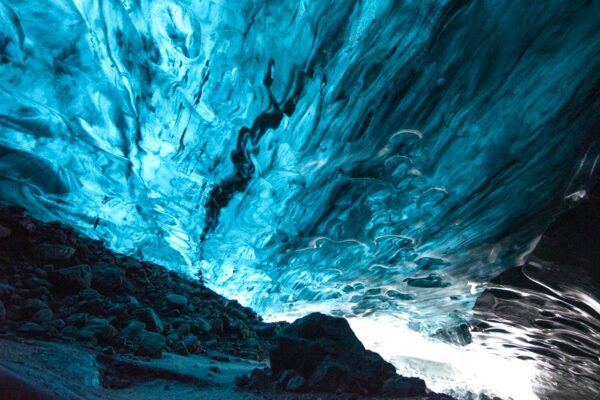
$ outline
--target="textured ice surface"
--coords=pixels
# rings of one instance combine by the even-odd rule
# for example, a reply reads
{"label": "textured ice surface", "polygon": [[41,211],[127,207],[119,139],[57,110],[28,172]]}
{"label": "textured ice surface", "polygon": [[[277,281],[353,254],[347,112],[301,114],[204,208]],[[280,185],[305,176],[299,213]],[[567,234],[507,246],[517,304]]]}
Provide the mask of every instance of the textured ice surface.
{"label": "textured ice surface", "polygon": [[105,239],[111,248],[191,273],[199,270],[211,286],[270,316],[299,313],[312,309],[358,315],[377,313],[411,319],[412,328],[428,332],[464,319],[486,280],[515,263],[528,251],[553,214],[577,199],[598,159],[600,48],[600,1],[375,1],[0,0],[0,199],[25,206],[36,217],[61,220],[94,237]]}

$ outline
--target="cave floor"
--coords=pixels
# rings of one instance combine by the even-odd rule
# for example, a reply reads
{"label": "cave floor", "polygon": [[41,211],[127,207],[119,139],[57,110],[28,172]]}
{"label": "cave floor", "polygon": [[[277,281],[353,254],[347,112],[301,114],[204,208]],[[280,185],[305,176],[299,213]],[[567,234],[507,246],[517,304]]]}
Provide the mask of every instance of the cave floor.
{"label": "cave floor", "polygon": [[[0,339],[0,393],[2,398],[14,398],[33,399],[37,398],[73,400],[88,399],[126,399],[130,400],[145,399],[224,399],[240,400],[251,399],[263,399],[267,396],[247,392],[235,391],[235,377],[264,365],[256,361],[237,359],[226,361],[219,361],[203,355],[182,356],[175,354],[165,353],[161,359],[151,359],[117,358],[115,361],[128,367],[128,376],[134,383],[129,387],[121,389],[106,389],[100,383],[100,375],[106,373],[107,363],[90,351],[70,344],[20,339]],[[287,396],[276,396],[281,399]]]}
{"label": "cave floor", "polygon": [[[15,338],[0,338],[0,399],[53,400],[197,400],[201,399],[214,400],[308,400],[312,399],[359,400],[364,396],[345,394],[340,395],[307,393],[301,394],[274,392],[258,392],[236,390],[236,378],[267,363],[213,354],[183,356],[166,352],[160,359],[143,359],[138,357],[116,356],[106,357],[74,344]],[[100,376],[109,374],[116,364],[121,368],[119,373],[130,382],[127,388],[109,389],[102,386]],[[428,396],[413,399],[427,400]],[[367,397],[371,400],[377,400],[379,397]]]}

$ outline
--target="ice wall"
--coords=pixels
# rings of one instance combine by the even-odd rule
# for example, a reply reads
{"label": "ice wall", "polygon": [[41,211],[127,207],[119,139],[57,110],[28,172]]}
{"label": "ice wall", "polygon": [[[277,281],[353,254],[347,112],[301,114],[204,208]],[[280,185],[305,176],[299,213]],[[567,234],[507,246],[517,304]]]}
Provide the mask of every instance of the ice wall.
{"label": "ice wall", "polygon": [[136,255],[191,274],[199,270],[211,286],[272,317],[300,313],[312,309],[359,316],[374,313],[410,318],[412,328],[429,332],[464,319],[486,281],[521,258],[528,251],[553,214],[584,196],[585,185],[599,158],[600,1],[373,1],[0,0],[0,200],[26,207],[36,217],[61,220],[91,236],[103,239],[115,250]]}

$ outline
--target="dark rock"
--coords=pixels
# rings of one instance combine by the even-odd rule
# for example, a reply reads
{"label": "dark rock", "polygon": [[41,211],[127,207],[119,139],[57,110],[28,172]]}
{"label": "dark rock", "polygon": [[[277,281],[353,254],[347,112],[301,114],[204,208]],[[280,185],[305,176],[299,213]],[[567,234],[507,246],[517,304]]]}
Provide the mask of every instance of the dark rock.
{"label": "dark rock", "polygon": [[185,311],[187,307],[188,302],[186,297],[181,295],[171,293],[171,294],[166,295],[165,299],[166,299],[168,304],[173,307],[181,311]]}
{"label": "dark rock", "polygon": [[106,340],[117,336],[118,332],[113,326],[107,323],[95,323],[87,326],[80,330],[80,338],[93,338],[101,340]]}
{"label": "dark rock", "polygon": [[66,291],[78,291],[90,287],[92,279],[91,266],[84,264],[79,265],[67,268],[63,268],[55,271],[50,277],[52,281],[57,287]]}
{"label": "dark rock", "polygon": [[91,341],[95,338],[95,334],[94,330],[87,327],[84,327],[78,331],[78,340],[83,341]]}
{"label": "dark rock", "polygon": [[176,330],[176,331],[179,335],[184,336],[190,333],[190,324],[186,323],[182,323]]}
{"label": "dark rock", "polygon": [[32,298],[38,298],[47,297],[51,294],[50,290],[46,287],[41,286],[43,287],[39,287],[28,290],[21,290],[20,292],[23,296],[23,297],[31,299]]}
{"label": "dark rock", "polygon": [[23,318],[23,314],[22,309],[20,306],[16,305],[8,305],[6,308],[6,319],[13,321],[19,321]]}
{"label": "dark rock", "polygon": [[199,341],[197,336],[193,335],[189,334],[191,335],[186,335],[182,341],[188,350],[189,352],[193,353],[197,351],[199,346]]}
{"label": "dark rock", "polygon": [[93,278],[92,283],[94,287],[103,293],[110,293],[114,292],[119,293],[124,289],[125,283],[125,271],[111,264],[99,263],[92,266],[92,270]]}
{"label": "dark rock", "polygon": [[34,322],[26,322],[18,326],[17,331],[25,335],[36,336],[42,336],[46,334],[47,330],[42,326]]}
{"label": "dark rock", "polygon": [[272,389],[273,385],[273,377],[270,370],[267,367],[262,369],[254,369],[251,373],[247,382],[247,386],[253,389],[260,390],[267,390]]}
{"label": "dark rock", "polygon": [[79,312],[83,312],[93,314],[99,314],[103,312],[105,304],[102,300],[98,299],[88,300],[80,301],[74,308]]}
{"label": "dark rock", "polygon": [[8,300],[13,293],[14,293],[15,289],[12,285],[5,283],[0,283],[0,299],[4,300]]}
{"label": "dark rock", "polygon": [[274,338],[281,328],[281,324],[279,323],[266,323],[262,325],[257,329],[257,333],[260,337],[269,338]]}
{"label": "dark rock", "polygon": [[467,345],[472,342],[472,339],[468,323],[460,323],[460,324],[446,328],[437,330],[433,336],[442,340],[446,342],[455,344],[461,346]]}
{"label": "dark rock", "polygon": [[395,397],[407,397],[422,396],[427,394],[427,390],[425,382],[421,379],[412,377],[405,377],[397,375],[390,378],[385,382],[382,388],[382,394],[386,396]]}
{"label": "dark rock", "polygon": [[22,282],[24,283],[24,287],[28,289],[34,289],[39,287],[43,287],[47,288],[50,287],[50,283],[44,279],[43,279],[36,277],[32,277]]}
{"label": "dark rock", "polygon": [[91,300],[100,298],[100,296],[99,292],[94,289],[90,288],[86,288],[88,289],[83,289],[79,292],[78,297],[78,299],[83,301],[87,300]]}
{"label": "dark rock", "polygon": [[47,322],[51,320],[54,316],[53,312],[48,308],[43,308],[35,312],[35,313],[32,317],[32,321],[39,323]]}
{"label": "dark rock", "polygon": [[138,341],[136,350],[136,354],[139,355],[151,357],[161,357],[162,352],[166,345],[166,341],[163,336],[155,332],[151,332],[143,330],[138,336]]}
{"label": "dark rock", "polygon": [[133,339],[137,337],[140,333],[144,331],[146,326],[143,322],[135,320],[133,320],[121,331],[121,335],[126,338],[131,339]]}
{"label": "dark rock", "polygon": [[138,317],[145,323],[148,330],[153,331],[160,333],[164,332],[164,327],[163,323],[156,313],[152,308],[146,308],[135,311],[135,315]]}
{"label": "dark rock", "polygon": [[6,310],[3,302],[1,300],[0,302],[0,322],[5,321],[7,316],[6,314]]}
{"label": "dark rock", "polygon": [[71,325],[67,325],[62,329],[61,334],[62,336],[70,338],[75,338],[79,337],[79,329],[76,327]]}
{"label": "dark rock", "polygon": [[66,319],[66,321],[68,325],[72,325],[80,328],[86,325],[89,317],[89,315],[84,313],[77,313],[69,315]]}
{"label": "dark rock", "polygon": [[11,229],[2,225],[0,225],[0,239],[4,239],[10,236],[12,232]]}
{"label": "dark rock", "polygon": [[291,392],[299,392],[303,390],[305,385],[305,379],[301,376],[297,375],[290,378],[285,387],[285,390]]}
{"label": "dark rock", "polygon": [[62,319],[56,319],[50,322],[50,326],[54,327],[57,330],[62,330],[66,325],[65,321]]}
{"label": "dark rock", "polygon": [[203,336],[208,334],[211,332],[212,328],[211,324],[209,323],[204,319],[200,317],[198,317],[193,320],[189,322],[191,332],[198,335]]}
{"label": "dark rock", "polygon": [[46,243],[37,243],[37,252],[39,257],[43,259],[55,261],[66,260],[70,259],[72,257],[76,250],[75,248],[67,245]]}
{"label": "dark rock", "polygon": [[25,301],[24,301],[22,306],[25,311],[30,312],[34,312],[38,310],[43,309],[48,307],[47,303],[38,299],[29,299]]}
{"label": "dark rock", "polygon": [[275,376],[279,376],[284,370],[291,370],[295,372],[306,380],[306,389],[313,391],[335,392],[339,391],[369,394],[378,393],[386,380],[395,375],[395,368],[390,364],[386,362],[377,354],[365,349],[353,332],[345,319],[332,317],[316,313],[300,319],[282,329],[277,336],[275,347],[270,353],[271,367]]}

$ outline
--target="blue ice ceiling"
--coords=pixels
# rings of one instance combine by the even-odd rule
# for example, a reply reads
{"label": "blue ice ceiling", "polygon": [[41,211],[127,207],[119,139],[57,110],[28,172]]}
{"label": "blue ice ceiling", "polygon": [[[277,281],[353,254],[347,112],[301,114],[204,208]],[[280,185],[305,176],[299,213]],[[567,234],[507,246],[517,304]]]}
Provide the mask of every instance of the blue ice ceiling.
{"label": "blue ice ceiling", "polygon": [[486,280],[521,260],[554,214],[579,199],[598,160],[600,48],[600,1],[372,1],[0,0],[0,198],[6,203],[24,205],[35,217],[60,220],[91,236],[106,240],[110,247],[189,273],[200,271],[211,287],[273,316],[316,309],[356,316],[375,313],[410,315],[413,328],[429,331],[447,322],[464,319]]}

